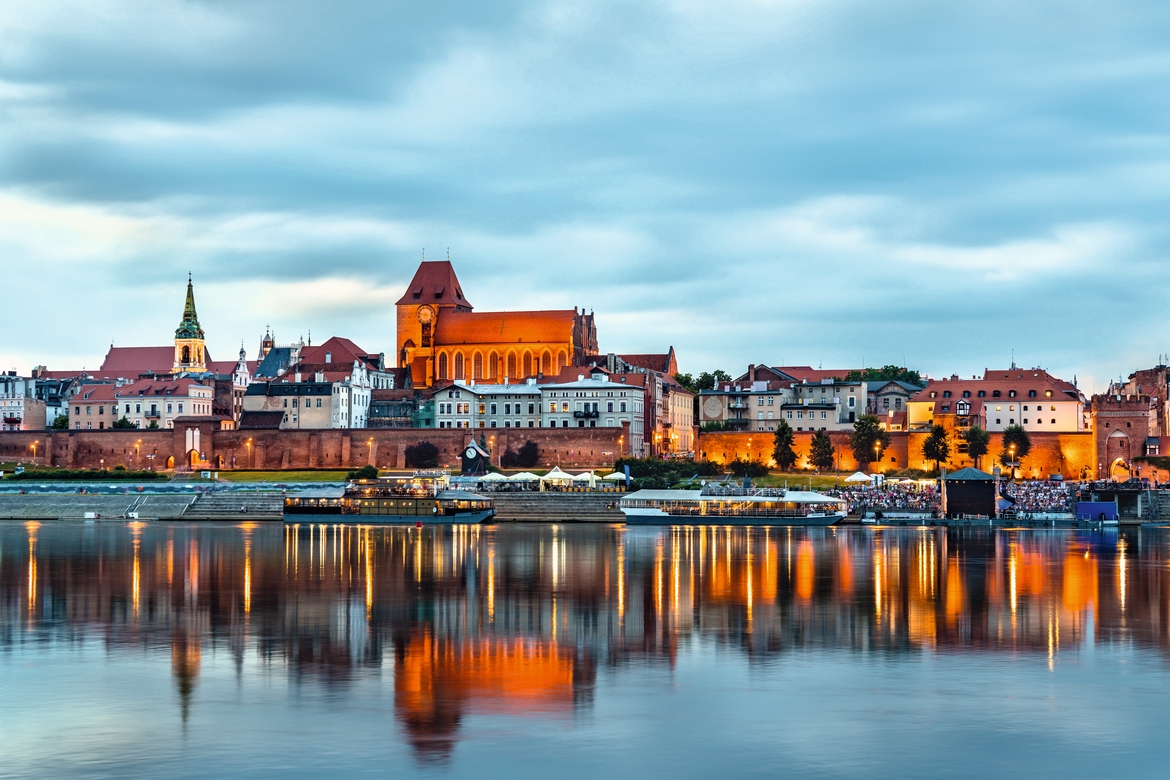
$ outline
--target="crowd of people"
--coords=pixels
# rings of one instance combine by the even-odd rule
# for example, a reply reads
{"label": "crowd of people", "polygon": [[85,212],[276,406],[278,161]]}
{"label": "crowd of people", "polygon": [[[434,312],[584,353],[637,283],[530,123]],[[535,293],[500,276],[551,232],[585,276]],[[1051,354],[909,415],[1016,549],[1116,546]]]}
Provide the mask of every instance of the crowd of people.
{"label": "crowd of people", "polygon": [[1038,482],[1008,482],[1002,489],[1002,494],[1014,502],[1014,507],[1017,512],[1072,512],[1072,491],[1065,484],[1057,482]]}
{"label": "crowd of people", "polygon": [[837,491],[835,495],[848,501],[850,514],[861,515],[871,511],[937,513],[940,508],[940,498],[938,489],[931,485],[923,485],[912,482],[908,483],[885,484],[879,487],[848,488]]}

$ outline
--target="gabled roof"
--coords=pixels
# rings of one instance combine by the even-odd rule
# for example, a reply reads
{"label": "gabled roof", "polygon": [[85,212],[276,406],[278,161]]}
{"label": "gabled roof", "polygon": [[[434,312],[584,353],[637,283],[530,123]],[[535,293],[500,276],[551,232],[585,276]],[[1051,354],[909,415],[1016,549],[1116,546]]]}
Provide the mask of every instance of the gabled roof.
{"label": "gabled roof", "polygon": [[576,313],[572,310],[532,311],[476,313],[460,311],[446,311],[437,318],[435,341],[446,346],[461,344],[490,344],[503,343],[516,344],[517,349],[522,350],[525,345],[552,343],[571,344]]}
{"label": "gabled roof", "polygon": [[447,261],[423,261],[420,265],[402,297],[397,301],[396,305],[416,305],[429,304],[434,306],[449,305],[472,308],[471,304],[463,296],[462,290],[451,263]]}
{"label": "gabled roof", "polygon": [[622,354],[617,356],[632,366],[665,373],[671,376],[678,372],[677,362],[675,358],[673,347],[670,347],[667,353],[635,354]]}
{"label": "gabled roof", "polygon": [[117,347],[111,346],[101,366],[94,376],[105,378],[136,378],[141,374],[150,372],[169,373],[174,365],[175,350],[173,346],[155,347]]}
{"label": "gabled roof", "polygon": [[303,347],[301,351],[301,361],[311,363],[324,363],[326,354],[329,353],[333,363],[358,361],[364,364],[371,362],[371,356],[349,339],[334,336],[320,345]]}
{"label": "gabled roof", "polygon": [[185,377],[177,379],[144,379],[118,388],[115,395],[119,399],[128,399],[142,397],[156,397],[169,396],[184,397],[189,396],[192,387],[208,388],[210,387],[195,379]]}
{"label": "gabled roof", "polygon": [[115,394],[118,389],[114,384],[87,384],[80,387],[77,394],[73,397],[72,401],[77,402],[95,402],[104,401],[111,402],[115,401]]}
{"label": "gabled roof", "polygon": [[[206,364],[209,371],[216,374],[229,375],[234,374],[239,361],[208,361]],[[254,376],[259,365],[259,361],[250,360],[245,362],[250,375]]]}
{"label": "gabled roof", "polygon": [[819,383],[822,379],[845,378],[849,372],[856,369],[832,369],[828,370],[814,369],[809,366],[776,366],[775,370],[787,375],[799,382]]}
{"label": "gabled roof", "polygon": [[253,373],[253,377],[264,377],[269,378],[276,377],[282,369],[288,368],[291,363],[292,347],[274,347],[268,353],[263,360],[259,362],[256,369]]}
{"label": "gabled roof", "polygon": [[238,427],[241,430],[249,430],[278,429],[283,419],[284,413],[281,411],[242,411]]}

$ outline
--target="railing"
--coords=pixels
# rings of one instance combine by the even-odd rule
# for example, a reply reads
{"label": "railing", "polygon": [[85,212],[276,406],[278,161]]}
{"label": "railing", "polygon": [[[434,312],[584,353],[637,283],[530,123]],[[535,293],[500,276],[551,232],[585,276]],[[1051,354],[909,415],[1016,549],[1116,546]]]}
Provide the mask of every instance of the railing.
{"label": "railing", "polygon": [[148,410],[144,413],[144,416],[149,419],[156,419],[160,418],[160,412],[157,408],[153,408]]}
{"label": "railing", "polygon": [[600,411],[588,410],[586,411],[575,411],[573,415],[575,419],[595,419],[599,418]]}
{"label": "railing", "polygon": [[730,418],[725,421],[728,425],[749,425],[752,421],[748,418]]}
{"label": "railing", "polygon": [[749,408],[749,404],[745,403],[737,402],[733,402],[728,404],[728,409],[735,409],[740,410]]}

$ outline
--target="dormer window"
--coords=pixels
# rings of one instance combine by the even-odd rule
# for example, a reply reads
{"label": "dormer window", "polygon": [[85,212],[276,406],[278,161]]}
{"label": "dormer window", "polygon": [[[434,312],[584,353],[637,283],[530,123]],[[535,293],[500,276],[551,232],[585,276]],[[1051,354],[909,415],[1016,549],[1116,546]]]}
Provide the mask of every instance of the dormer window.
{"label": "dormer window", "polygon": [[1037,394],[1035,390],[1029,390],[1028,395],[1029,398],[1035,398]]}
{"label": "dormer window", "polygon": [[946,398],[950,398],[951,396],[951,391],[948,390],[943,392],[943,397]]}
{"label": "dormer window", "polygon": [[992,391],[992,397],[997,398],[1001,397],[1001,391],[997,390]]}
{"label": "dormer window", "polygon": [[977,397],[982,398],[986,397],[986,391],[982,390],[977,391]]}
{"label": "dormer window", "polygon": [[937,393],[934,391],[933,390],[930,394],[930,398],[935,398],[937,397]]}
{"label": "dormer window", "polygon": [[1015,390],[1009,390],[1008,396],[1012,398],[1016,397],[1017,394]]}

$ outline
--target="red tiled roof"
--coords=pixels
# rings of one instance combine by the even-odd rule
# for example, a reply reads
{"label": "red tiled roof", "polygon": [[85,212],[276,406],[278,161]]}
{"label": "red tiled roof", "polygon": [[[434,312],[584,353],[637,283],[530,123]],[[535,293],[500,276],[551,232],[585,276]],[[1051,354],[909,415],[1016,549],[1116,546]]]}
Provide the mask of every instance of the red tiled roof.
{"label": "red tiled roof", "polygon": [[663,354],[622,354],[617,356],[631,365],[655,371],[665,372],[669,370],[669,364],[670,356],[668,352]]}
{"label": "red tiled roof", "polygon": [[435,341],[437,345],[514,343],[519,347],[524,345],[556,343],[572,344],[575,313],[571,310],[533,311],[477,313],[456,311],[445,311],[437,319]]}
{"label": "red tiled roof", "polygon": [[[962,391],[968,391],[972,396],[966,400],[973,402],[983,400],[986,404],[994,399],[993,392],[998,390],[1001,394],[1000,400],[1025,402],[1029,401],[1028,392],[1035,389],[1037,397],[1030,400],[1066,401],[1076,400],[1067,395],[1060,383],[1042,371],[1035,378],[1029,370],[1026,377],[1016,377],[992,379],[941,379],[931,380],[923,390],[911,397],[910,402],[956,401],[962,399]],[[984,391],[987,396],[983,399],[978,399],[978,391]],[[1053,397],[1046,397],[1043,393],[1048,390],[1053,391]],[[942,395],[946,390],[951,392],[951,398],[947,399]],[[1013,399],[1008,393],[1013,390],[1017,393]],[[931,392],[937,393],[937,398],[931,398]]]}
{"label": "red tiled roof", "polygon": [[96,402],[103,401],[112,402],[116,400],[115,394],[118,389],[114,384],[86,384],[79,388],[78,392],[71,401],[76,402]]}
{"label": "red tiled roof", "polygon": [[333,336],[321,345],[302,348],[300,355],[302,361],[308,363],[324,363],[326,352],[331,353],[332,363],[347,362],[352,363],[353,359],[365,363],[370,361],[369,354],[349,339]]}
{"label": "red tiled roof", "polygon": [[1051,375],[1043,369],[1037,368],[1028,369],[1010,368],[999,370],[985,369],[984,380],[1007,381],[1030,380],[1047,378],[1055,387],[1059,388],[1064,392],[1077,396],[1081,393],[1076,386],[1069,382]]}
{"label": "red tiled roof", "polygon": [[132,378],[147,372],[169,373],[173,367],[175,354],[174,347],[117,347],[111,346],[96,376],[104,378]]}
{"label": "red tiled roof", "polygon": [[461,286],[449,261],[424,261],[420,265],[401,299],[395,305],[419,305],[423,304],[440,305],[446,304],[471,308],[471,304],[463,298]]}
{"label": "red tiled roof", "polygon": [[[238,361],[209,361],[206,366],[212,373],[228,375],[234,374]],[[246,364],[250,375],[254,375],[260,361],[248,360]]]}
{"label": "red tiled roof", "polygon": [[48,379],[70,379],[90,376],[85,370],[65,370],[61,371],[49,370],[42,370],[37,374],[37,378]]}
{"label": "red tiled roof", "polygon": [[238,427],[241,430],[278,429],[283,419],[284,413],[281,411],[242,411]]}
{"label": "red tiled roof", "polygon": [[191,386],[209,387],[198,380],[190,378],[183,378],[179,379],[163,379],[155,380],[149,379],[141,380],[117,389],[116,395],[117,399],[127,399],[137,397],[146,397],[171,396],[184,397],[189,395]]}
{"label": "red tiled roof", "polygon": [[414,397],[414,390],[392,389],[376,389],[371,392],[371,400],[388,400],[411,399]]}

